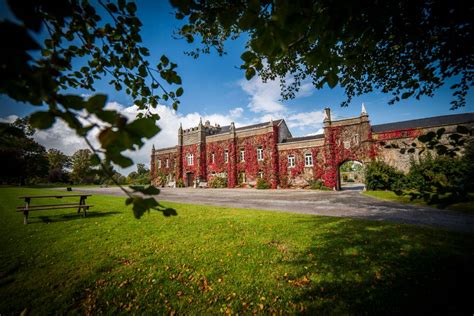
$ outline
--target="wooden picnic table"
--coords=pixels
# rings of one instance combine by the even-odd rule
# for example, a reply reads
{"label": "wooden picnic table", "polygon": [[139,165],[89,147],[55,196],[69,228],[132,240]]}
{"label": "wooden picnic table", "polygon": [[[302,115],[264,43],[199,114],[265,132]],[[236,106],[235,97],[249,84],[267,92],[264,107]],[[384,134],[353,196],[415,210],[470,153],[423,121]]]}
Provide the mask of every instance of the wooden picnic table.
{"label": "wooden picnic table", "polygon": [[[77,208],[77,211],[79,214],[82,208],[84,212],[84,217],[86,217],[88,209],[94,205],[86,205],[86,201],[87,197],[92,196],[91,194],[68,194],[64,195],[56,194],[54,195],[45,195],[25,196],[21,196],[17,198],[24,199],[26,205],[17,207],[17,212],[23,212],[24,216],[24,224],[28,224],[28,219],[29,211],[49,210],[71,208]],[[34,205],[30,205],[32,199],[50,198],[54,198],[61,199],[71,197],[79,197],[79,203],[72,203],[52,204]]]}

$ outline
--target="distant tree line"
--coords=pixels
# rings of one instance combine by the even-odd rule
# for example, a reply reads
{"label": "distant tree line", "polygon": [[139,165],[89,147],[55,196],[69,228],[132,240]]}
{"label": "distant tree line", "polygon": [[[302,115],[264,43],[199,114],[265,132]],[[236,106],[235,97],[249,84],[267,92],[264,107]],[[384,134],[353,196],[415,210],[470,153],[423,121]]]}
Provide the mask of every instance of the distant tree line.
{"label": "distant tree line", "polygon": [[137,170],[125,176],[115,170],[110,162],[106,161],[101,165],[95,166],[92,162],[92,152],[88,149],[79,149],[70,157],[56,148],[47,149],[33,139],[35,131],[29,124],[27,118],[21,118],[12,123],[0,123],[0,160],[2,164],[0,171],[0,183],[5,184],[25,185],[49,183],[78,184],[139,184],[144,185],[150,183],[150,171],[142,164],[137,164]]}

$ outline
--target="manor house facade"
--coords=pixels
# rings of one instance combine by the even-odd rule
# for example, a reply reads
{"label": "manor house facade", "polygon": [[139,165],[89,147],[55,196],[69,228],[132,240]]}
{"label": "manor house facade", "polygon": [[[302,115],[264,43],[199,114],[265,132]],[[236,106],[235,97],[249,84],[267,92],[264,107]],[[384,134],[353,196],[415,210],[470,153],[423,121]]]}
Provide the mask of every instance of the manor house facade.
{"label": "manor house facade", "polygon": [[[186,129],[178,128],[178,146],[153,150],[151,154],[151,177],[153,185],[166,185],[180,183],[186,186],[195,186],[203,182],[208,182],[214,177],[227,178],[227,187],[254,186],[258,178],[262,178],[274,188],[281,187],[304,187],[312,180],[321,180],[327,188],[340,189],[340,177],[339,166],[346,161],[357,161],[365,164],[377,158],[403,171],[408,171],[411,156],[416,155],[421,146],[416,137],[441,128],[446,128],[446,135],[455,132],[458,125],[467,126],[472,131],[474,127],[474,113],[458,114],[376,125],[371,125],[368,114],[363,105],[361,114],[357,117],[332,121],[329,107],[325,109],[325,117],[323,122],[324,134],[301,137],[293,137],[287,125],[283,119],[238,128],[232,123],[227,126],[211,125],[209,121],[199,123],[197,127]],[[405,146],[415,147],[407,154],[402,154],[399,149]]]}

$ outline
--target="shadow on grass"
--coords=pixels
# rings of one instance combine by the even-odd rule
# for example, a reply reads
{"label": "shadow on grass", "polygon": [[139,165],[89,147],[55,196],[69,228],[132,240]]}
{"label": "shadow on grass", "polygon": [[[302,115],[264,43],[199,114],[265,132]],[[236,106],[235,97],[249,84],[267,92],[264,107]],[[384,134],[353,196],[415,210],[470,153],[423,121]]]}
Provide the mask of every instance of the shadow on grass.
{"label": "shadow on grass", "polygon": [[[70,220],[84,219],[84,217],[82,211],[81,213],[67,214],[62,214],[50,216],[44,216],[29,217],[28,224],[50,223],[57,222],[72,221]],[[114,211],[106,212],[100,212],[88,211],[85,219],[90,218],[97,218],[115,215],[116,214],[120,214],[121,212]],[[41,221],[34,221],[38,218]]]}
{"label": "shadow on grass", "polygon": [[292,302],[303,307],[300,311],[305,314],[332,314],[336,313],[373,314],[471,314],[473,310],[471,290],[474,278],[474,245],[472,235],[462,234],[448,234],[442,230],[418,229],[408,226],[383,224],[353,221],[345,219],[326,221],[314,218],[314,233],[311,244],[292,261],[280,263],[292,265],[292,269],[300,272],[295,275],[282,278],[282,282],[291,284],[297,290]]}

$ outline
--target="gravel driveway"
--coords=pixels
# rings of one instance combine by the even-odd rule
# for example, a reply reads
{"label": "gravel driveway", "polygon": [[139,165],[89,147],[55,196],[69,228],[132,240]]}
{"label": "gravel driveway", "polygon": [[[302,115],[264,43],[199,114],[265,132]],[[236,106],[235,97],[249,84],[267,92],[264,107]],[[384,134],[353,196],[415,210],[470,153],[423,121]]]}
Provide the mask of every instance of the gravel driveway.
{"label": "gravel driveway", "polygon": [[[359,191],[331,191],[287,190],[225,189],[163,188],[157,200],[176,202],[242,208],[247,208],[329,216],[356,218],[441,227],[467,232],[474,233],[474,216],[447,210],[441,210],[428,207],[415,206],[379,200],[362,195]],[[78,188],[73,190],[87,193],[120,196],[125,195],[118,187],[108,188]]]}

